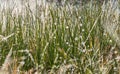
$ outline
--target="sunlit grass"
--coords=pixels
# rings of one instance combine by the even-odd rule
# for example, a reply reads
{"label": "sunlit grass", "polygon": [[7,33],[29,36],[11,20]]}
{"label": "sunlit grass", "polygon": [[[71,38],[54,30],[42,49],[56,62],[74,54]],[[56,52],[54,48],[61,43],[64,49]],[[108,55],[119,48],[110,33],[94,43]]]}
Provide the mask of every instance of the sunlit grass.
{"label": "sunlit grass", "polygon": [[[19,13],[20,14],[12,13],[14,12],[10,9],[5,10],[3,9],[0,13],[0,18],[1,16],[0,23],[0,65],[2,66],[1,71],[2,73],[3,64],[6,65],[5,60],[12,62],[9,66],[7,62],[7,65],[11,68],[10,70],[15,74],[18,72],[23,73],[25,73],[25,71],[30,72],[36,72],[44,74],[45,73],[58,73],[65,74],[69,73],[78,74],[78,73],[83,74],[92,74],[96,73],[101,74],[118,73],[120,72],[119,61],[119,55],[118,46],[115,44],[117,43],[111,35],[109,37],[109,32],[104,31],[105,27],[104,29],[103,23],[104,24],[106,25],[107,19],[105,22],[105,17],[107,17],[107,13],[103,13],[102,5],[100,5],[91,2],[85,5],[81,6],[66,5],[62,6],[49,5],[43,6],[36,5],[36,9],[33,13],[29,7],[29,4],[24,10],[23,9],[21,14]],[[12,55],[10,57],[12,60],[7,59],[8,53],[11,52],[10,50],[12,50]]]}

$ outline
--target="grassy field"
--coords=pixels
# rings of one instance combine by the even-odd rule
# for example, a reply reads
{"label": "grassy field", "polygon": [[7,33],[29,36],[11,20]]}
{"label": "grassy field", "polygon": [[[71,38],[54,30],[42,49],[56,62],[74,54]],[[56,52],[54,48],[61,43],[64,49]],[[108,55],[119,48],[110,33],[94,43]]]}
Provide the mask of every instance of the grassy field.
{"label": "grassy field", "polygon": [[[111,21],[112,20],[116,20],[116,25],[120,25],[119,16],[120,11],[116,13],[119,15],[115,15],[109,10],[112,10],[112,6],[110,9],[109,3],[101,5],[101,4],[94,3],[90,2],[90,3],[81,6],[79,5],[74,5],[76,6],[71,5],[57,6],[49,4],[45,5],[37,6],[36,4],[35,12],[31,11],[29,7],[29,5],[20,13],[19,14],[11,9],[2,9],[0,12],[0,66],[1,64],[0,74],[4,74],[2,72],[8,71],[9,73],[16,74],[35,74],[33,73],[40,74],[120,74],[120,57],[119,44],[115,39],[116,37],[111,35],[111,32],[107,32],[110,31],[104,27],[109,27],[109,25],[108,25]],[[110,13],[110,16],[114,16],[116,18],[108,17]],[[117,8],[114,8],[113,11],[117,10]],[[120,7],[118,3],[118,7]],[[111,27],[110,30],[112,31]]]}

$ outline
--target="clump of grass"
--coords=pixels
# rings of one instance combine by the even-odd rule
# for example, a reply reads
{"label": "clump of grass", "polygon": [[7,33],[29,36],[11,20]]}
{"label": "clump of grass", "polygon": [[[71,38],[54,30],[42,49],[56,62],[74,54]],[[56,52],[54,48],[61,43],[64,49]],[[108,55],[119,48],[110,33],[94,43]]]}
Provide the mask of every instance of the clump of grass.
{"label": "clump of grass", "polygon": [[120,43],[119,42],[120,38],[119,40],[120,36],[119,38],[119,26],[120,28],[119,23],[119,18],[120,12],[119,5],[118,1],[110,1],[106,4],[103,4],[102,8],[103,12],[102,17],[102,21],[101,21],[105,29],[114,40],[118,45],[118,47]]}
{"label": "clump of grass", "polygon": [[[109,20],[101,19],[107,17],[107,13],[110,9],[106,10],[106,13],[103,13],[101,6],[96,4],[91,2],[86,4],[87,5],[80,6],[76,6],[68,4],[69,5],[61,6],[57,6],[48,4],[43,6],[38,4],[36,5],[34,13],[32,10],[29,6],[30,6],[28,2],[28,4],[22,11],[21,9],[21,13],[13,15],[13,11],[10,9],[6,9],[8,10],[3,9],[0,13],[2,19],[0,19],[0,33],[2,40],[0,38],[0,50],[1,48],[0,54],[1,52],[0,59],[0,65],[4,64],[5,57],[8,53],[11,48],[12,48],[12,56],[15,61],[12,64],[12,71],[15,73],[25,73],[25,71],[32,73],[36,72],[37,73],[72,73],[77,74],[79,73],[84,74],[89,73],[87,74],[98,73],[103,73],[107,74],[112,73],[119,73],[119,58],[118,60],[119,54],[118,49],[115,43],[103,29],[107,29],[102,27],[106,24]],[[7,38],[7,41],[4,41],[3,37]],[[102,16],[105,15],[104,17]]]}

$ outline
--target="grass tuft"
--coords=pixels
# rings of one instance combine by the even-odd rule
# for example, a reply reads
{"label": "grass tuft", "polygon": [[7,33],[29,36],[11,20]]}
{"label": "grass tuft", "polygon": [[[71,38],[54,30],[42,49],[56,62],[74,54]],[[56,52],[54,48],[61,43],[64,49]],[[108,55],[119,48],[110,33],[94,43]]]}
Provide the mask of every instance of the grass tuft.
{"label": "grass tuft", "polygon": [[[30,3],[25,1],[21,7],[14,8],[7,6],[7,8],[1,7],[0,14],[0,65],[2,66],[0,70],[0,74],[4,72],[15,74],[19,74],[18,73],[22,74],[26,73],[27,74],[38,73],[42,74],[47,73],[47,74],[51,73],[56,74],[56,73],[63,74],[70,74],[68,73],[77,74],[95,74],[93,73],[102,74],[107,74],[111,73],[112,74],[114,73],[119,74],[120,72],[120,67],[119,63],[120,59],[119,46],[120,45],[119,26],[120,21],[119,18],[120,12],[119,8],[120,6],[119,1],[113,1],[103,2],[103,4],[99,4],[96,2],[91,0],[90,2],[85,3],[82,5],[74,5],[68,3],[67,5],[57,5],[54,3],[52,4],[48,3],[44,3],[42,6],[42,3],[36,0],[34,3],[34,1]],[[11,68],[5,67],[11,70],[4,70],[3,66],[7,64],[10,63],[9,66]]]}

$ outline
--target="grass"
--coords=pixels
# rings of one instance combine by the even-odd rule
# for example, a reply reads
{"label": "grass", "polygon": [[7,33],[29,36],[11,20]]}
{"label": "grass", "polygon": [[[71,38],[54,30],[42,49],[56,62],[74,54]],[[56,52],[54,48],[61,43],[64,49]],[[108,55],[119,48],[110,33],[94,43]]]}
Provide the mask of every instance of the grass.
{"label": "grass", "polygon": [[[107,33],[102,25],[109,20],[100,19],[106,17],[107,17],[107,13],[103,13],[102,9],[102,5],[99,5],[95,3],[88,3],[88,4],[81,6],[75,6],[71,5],[59,6],[57,7],[53,5],[40,6],[36,6],[36,11],[34,12],[29,8],[29,4],[20,15],[16,13],[14,14],[12,9],[9,9],[0,11],[0,64],[1,65],[3,70],[4,70],[3,66],[6,65],[10,67],[11,71],[15,74],[19,72],[21,74],[26,72],[27,73],[32,73],[34,72],[43,74],[46,73],[54,74],[58,73],[63,74],[70,74],[68,73],[77,74],[111,74],[115,73],[119,74],[120,73],[119,54],[119,48],[116,43],[117,43],[111,35],[110,36],[108,31]],[[5,60],[10,61],[9,63],[4,63]],[[10,50],[13,51],[11,55],[9,54]],[[10,55],[10,58],[5,56]],[[105,15],[104,17],[101,15]]]}

